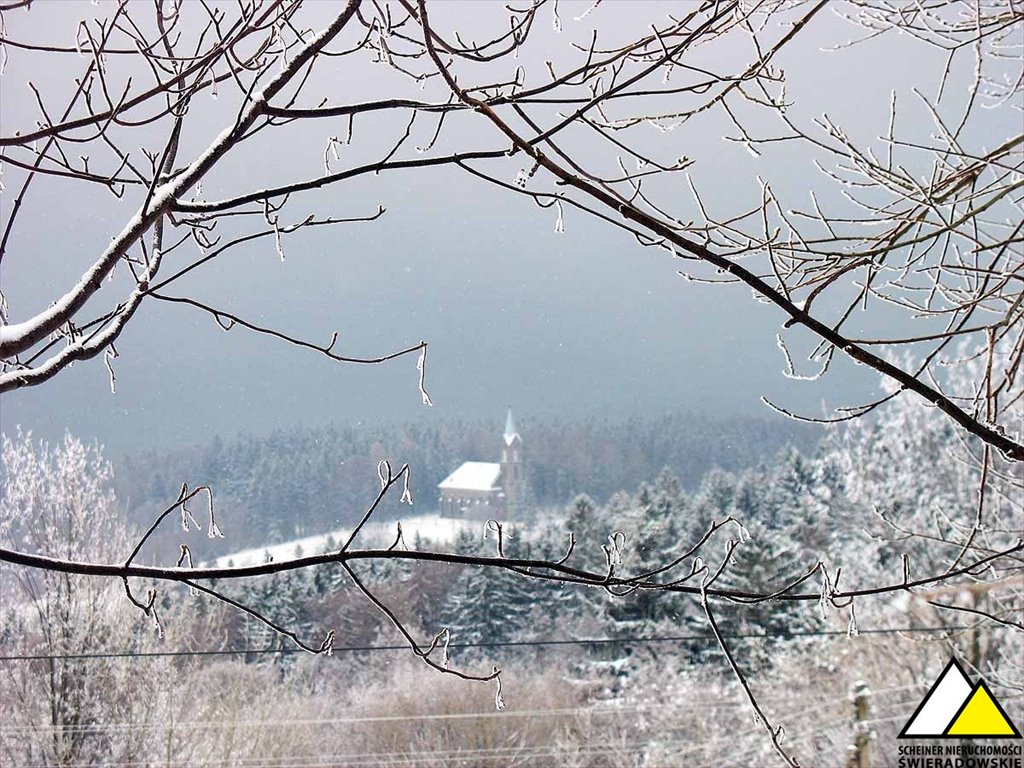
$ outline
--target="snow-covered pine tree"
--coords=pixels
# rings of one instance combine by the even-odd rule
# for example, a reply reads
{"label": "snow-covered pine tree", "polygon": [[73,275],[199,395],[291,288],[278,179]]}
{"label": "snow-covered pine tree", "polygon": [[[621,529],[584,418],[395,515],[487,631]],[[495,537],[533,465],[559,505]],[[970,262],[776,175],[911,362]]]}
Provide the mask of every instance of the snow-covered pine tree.
{"label": "snow-covered pine tree", "polygon": [[[315,592],[312,577],[301,571],[290,571],[285,573],[260,577],[246,582],[239,591],[238,600],[279,626],[284,626],[302,636],[312,636],[314,625],[306,609]],[[247,615],[243,627],[245,648],[253,650],[285,650],[294,647],[289,640],[256,618]],[[278,659],[282,662],[288,657],[282,653]],[[256,661],[264,661],[265,657],[256,657]]]}
{"label": "snow-covered pine tree", "polygon": [[820,460],[806,458],[793,448],[784,454],[779,465],[770,476],[768,484],[770,489],[767,495],[767,516],[759,518],[770,527],[787,531],[794,541],[799,543],[801,552],[809,557],[819,557],[829,549],[833,535],[833,503],[839,504],[839,487],[829,487],[826,483],[839,480],[832,474],[823,472],[824,466]]}
{"label": "snow-covered pine tree", "polygon": [[[533,580],[503,568],[483,568],[467,567],[459,575],[441,609],[442,622],[451,629],[454,643],[498,643],[525,638],[532,630],[531,619],[538,596]],[[474,541],[472,535],[461,532],[456,538],[455,551],[468,554],[493,554],[482,547],[482,542]],[[523,546],[513,537],[504,542],[505,555],[515,557],[523,555]]]}
{"label": "snow-covered pine tree", "polygon": [[[711,607],[717,624],[733,652],[741,662],[755,668],[769,665],[773,650],[793,640],[795,634],[816,626],[819,620],[814,603],[801,603],[776,600],[748,603],[711,598]],[[759,522],[753,521],[745,524],[751,536],[736,547],[731,561],[714,584],[714,588],[769,594],[778,591],[806,572],[807,566],[800,553],[800,547],[786,532],[770,528]],[[715,642],[694,641],[693,656],[701,660],[721,653]],[[703,631],[710,635],[705,618]],[[699,621],[690,625],[699,627]]]}

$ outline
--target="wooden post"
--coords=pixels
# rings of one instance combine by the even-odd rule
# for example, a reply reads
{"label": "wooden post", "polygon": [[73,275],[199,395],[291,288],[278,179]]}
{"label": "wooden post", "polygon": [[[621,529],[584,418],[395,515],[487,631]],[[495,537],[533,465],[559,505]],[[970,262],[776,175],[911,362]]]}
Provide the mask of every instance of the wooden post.
{"label": "wooden post", "polygon": [[870,688],[864,681],[856,681],[851,688],[851,699],[854,711],[853,736],[853,743],[848,747],[847,768],[870,768],[869,752],[871,736],[871,732],[867,723],[869,711]]}

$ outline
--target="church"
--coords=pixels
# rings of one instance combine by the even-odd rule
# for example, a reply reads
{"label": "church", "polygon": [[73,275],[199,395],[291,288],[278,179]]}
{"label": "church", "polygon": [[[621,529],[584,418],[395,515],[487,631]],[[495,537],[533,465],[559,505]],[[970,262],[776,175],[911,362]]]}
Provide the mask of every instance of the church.
{"label": "church", "polygon": [[441,515],[449,517],[477,517],[483,519],[504,519],[515,517],[524,502],[527,488],[523,458],[523,440],[516,428],[510,408],[507,415],[502,445],[500,463],[475,461],[466,461],[440,483],[439,511]]}

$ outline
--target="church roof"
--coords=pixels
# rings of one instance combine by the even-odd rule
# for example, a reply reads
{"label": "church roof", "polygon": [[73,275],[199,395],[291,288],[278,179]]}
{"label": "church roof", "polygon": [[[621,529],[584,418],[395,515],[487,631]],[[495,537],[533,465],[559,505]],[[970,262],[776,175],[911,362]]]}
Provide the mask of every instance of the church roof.
{"label": "church roof", "polygon": [[500,463],[469,461],[464,463],[439,484],[439,489],[456,489],[482,491],[500,490],[499,482],[501,467]]}
{"label": "church roof", "polygon": [[510,445],[516,437],[520,437],[516,428],[516,427],[510,407],[508,410],[504,434],[504,438],[506,445]]}

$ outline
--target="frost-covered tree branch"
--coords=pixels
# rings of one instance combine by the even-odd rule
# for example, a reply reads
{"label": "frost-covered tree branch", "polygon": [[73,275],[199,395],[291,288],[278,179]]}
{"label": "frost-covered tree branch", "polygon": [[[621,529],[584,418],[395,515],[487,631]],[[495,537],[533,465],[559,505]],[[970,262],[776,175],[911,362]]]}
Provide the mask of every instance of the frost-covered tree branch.
{"label": "frost-covered tree branch", "polygon": [[[332,638],[307,638],[210,583],[336,565],[427,665],[469,679],[495,682],[501,702],[500,671],[467,672],[448,667],[446,628],[422,644],[358,568],[372,562],[424,562],[483,568],[596,590],[626,601],[648,593],[687,595],[702,603],[709,624],[784,762],[796,764],[763,714],[716,623],[720,605],[815,604],[849,612],[860,598],[1007,582],[1019,576],[1024,549],[1020,539],[1024,333],[1024,136],[1020,129],[1024,12],[1019,3],[985,0],[970,3],[721,1],[687,2],[671,7],[638,34],[603,26],[600,2],[574,17],[550,0],[490,8],[486,29],[463,30],[451,8],[425,0],[320,4],[289,0],[232,3],[120,3],[60,30],[35,30],[23,21],[31,2],[0,5],[0,60],[45,61],[65,77],[62,90],[28,83],[36,115],[18,125],[6,118],[0,142],[1,189],[7,212],[0,236],[0,270],[35,258],[29,221],[43,184],[69,185],[81,206],[108,192],[119,213],[108,244],[72,256],[85,268],[71,286],[53,284],[43,310],[0,291],[0,392],[44,385],[76,362],[102,358],[113,389],[118,338],[157,301],[204,314],[224,329],[259,334],[342,363],[377,364],[415,354],[420,398],[430,405],[424,377],[427,343],[406,340],[383,352],[357,356],[339,348],[337,332],[315,341],[232,310],[225,301],[189,290],[206,266],[246,247],[265,246],[283,260],[297,235],[323,227],[374,226],[387,219],[387,199],[324,216],[310,211],[329,190],[408,175],[460,170],[466,182],[532,200],[563,234],[578,214],[623,236],[622,259],[636,246],[665,250],[691,281],[740,284],[777,311],[779,349],[786,377],[828,385],[836,360],[847,358],[880,374],[886,393],[824,417],[799,414],[781,404],[767,404],[794,419],[851,423],[844,460],[862,500],[874,506],[883,539],[907,545],[898,564],[851,587],[819,557],[756,591],[728,586],[729,564],[744,542],[727,541],[724,559],[705,558],[709,546],[739,525],[729,514],[655,564],[631,565],[614,531],[603,548],[605,569],[576,562],[575,537],[562,558],[505,557],[500,528],[496,556],[356,547],[359,531],[396,483],[407,484],[408,470],[381,469],[381,489],[347,543],[337,551],[237,568],[193,566],[187,547],[174,567],[139,563],[139,552],[169,516],[197,524],[186,504],[207,493],[211,536],[218,531],[209,487],[185,488],[119,563],[53,547],[0,547],[0,561],[42,573],[100,577],[123,583],[129,603],[157,621],[155,591],[136,596],[138,581],[183,585],[226,603],[313,653],[329,653]],[[793,94],[781,61],[835,9],[852,23],[856,37],[824,55],[852,57],[865,42],[884,36],[943,56],[935,83],[891,95],[870,139]],[[893,464],[923,432],[918,418],[931,409],[955,426],[961,480],[972,483],[971,504],[936,502],[908,517],[888,502],[901,492],[876,475],[873,451],[883,443]],[[722,174],[715,155],[694,150],[704,120],[719,120],[753,159],[799,157],[811,170],[795,195],[791,179],[759,166],[722,201],[713,192]],[[226,165],[251,162],[260,141],[296,154],[283,179],[261,168],[239,189],[222,190]],[[927,604],[1020,628],[1007,609],[957,605],[932,591]],[[890,407],[899,415],[881,422],[900,439],[890,446],[864,418]],[[354,97],[344,85],[352,77],[367,78],[372,96]],[[550,51],[571,23],[588,33]],[[912,544],[938,546],[942,561],[919,557]],[[200,138],[211,112],[217,128],[212,140]]]}
{"label": "frost-covered tree branch", "polygon": [[[565,582],[607,590],[615,589],[661,591],[746,602],[785,601],[808,602],[827,600],[841,603],[850,599],[892,593],[940,583],[977,572],[996,563],[1021,561],[1024,541],[975,559],[969,563],[940,574],[929,574],[914,578],[909,573],[903,579],[864,588],[839,590],[829,578],[821,563],[812,564],[802,576],[764,592],[719,588],[712,585],[727,563],[722,563],[713,573],[703,562],[701,552],[712,536],[702,537],[695,545],[684,547],[682,555],[654,570],[634,574],[622,573],[621,558],[612,554],[606,571],[595,571],[570,565],[567,560],[527,559],[501,556],[487,557],[440,552],[399,549],[356,549],[346,546],[335,552],[272,561],[260,564],[234,567],[204,566],[189,568],[143,565],[132,562],[154,528],[150,528],[125,563],[88,562],[0,548],[0,561],[48,571],[98,577],[147,579],[182,583],[188,580],[226,580],[269,575],[334,563],[349,564],[372,560],[402,560],[500,568],[536,578]],[[189,491],[186,485],[177,500],[157,518],[158,524],[174,512],[180,512],[184,530],[200,525],[187,508],[188,501],[210,490],[203,486]],[[388,491],[407,478],[408,467],[387,479],[352,535],[371,517]],[[211,501],[208,528],[211,536],[220,536]],[[736,521],[723,520],[712,524],[710,533],[716,533],[728,524],[739,526]],[[820,582],[823,588],[809,591],[799,587]]]}
{"label": "frost-covered tree branch", "polygon": [[[907,30],[907,42],[948,52],[935,94],[893,99],[877,145],[864,146],[827,116],[805,119],[806,105],[791,103],[779,58],[819,23],[830,3],[707,3],[687,5],[637,37],[606,44],[598,7],[570,23],[593,25],[589,45],[568,47],[573,57],[540,66],[533,55],[540,19],[549,12],[556,35],[570,22],[546,0],[505,11],[505,23],[481,43],[440,32],[430,20],[428,3],[348,4],[316,32],[302,28],[306,7],[281,0],[237,8],[161,8],[150,17],[122,3],[108,16],[79,24],[73,43],[3,38],[5,55],[42,55],[85,65],[72,97],[59,114],[37,88],[39,122],[0,138],[9,174],[23,180],[0,246],[2,260],[36,180],[54,172],[139,202],[126,224],[74,287],[55,297],[49,309],[0,328],[1,390],[41,384],[71,363],[105,353],[148,296],[162,266],[151,235],[158,220],[185,231],[201,251],[212,246],[231,220],[263,219],[282,256],[284,235],[319,222],[302,213],[286,226],[281,218],[307,194],[381,172],[424,173],[448,165],[559,211],[557,230],[564,229],[564,209],[574,208],[629,232],[643,246],[663,248],[686,261],[685,274],[699,280],[738,280],[781,311],[780,346],[793,379],[824,378],[837,353],[878,371],[896,389],[886,398],[842,409],[834,420],[856,419],[909,390],[1013,462],[1024,458],[1020,435],[1000,414],[1020,396],[1022,293],[1020,211],[1022,137],[1018,130],[985,147],[977,145],[975,124],[999,110],[1013,110],[1022,85],[1019,62],[1011,53],[1023,21],[1018,8],[997,1],[903,13],[897,5],[853,1],[839,10],[869,38]],[[657,158],[678,150],[676,138],[710,115],[727,120],[738,133],[733,138],[757,156],[801,144],[825,184],[811,191],[810,206],[784,200],[770,179],[763,179],[751,207],[714,213],[697,181],[703,157]],[[203,200],[201,186],[222,160],[258,136],[286,136],[298,124],[318,125],[339,120],[344,130],[326,141],[323,176],[265,185],[219,200]],[[216,97],[222,91],[239,105],[203,153],[160,172],[200,95]],[[368,58],[389,75],[375,100],[340,103],[316,76],[319,68],[360,67]],[[394,115],[397,138],[373,163],[346,162],[366,115]],[[853,316],[877,303],[907,314],[921,330],[872,338],[845,330]],[[135,284],[114,308],[81,317],[117,264],[136,264]],[[999,359],[970,392],[951,391],[942,370],[983,353]],[[783,335],[800,327],[819,340],[808,358],[818,373],[802,374]],[[697,63],[702,51],[747,42],[751,55],[717,71]],[[165,139],[133,154],[125,138],[162,133]],[[975,64],[966,99],[953,95],[969,58]],[[687,201],[666,194],[671,177],[684,181],[692,193]],[[84,146],[103,154],[106,171],[80,152]],[[643,137],[653,125],[666,134],[659,143]],[[861,41],[855,39],[830,55],[849,55]],[[460,147],[476,135],[491,147]],[[931,139],[916,129],[924,121],[933,127]],[[55,333],[67,348],[53,353]]]}

